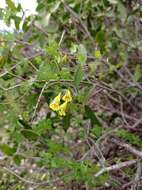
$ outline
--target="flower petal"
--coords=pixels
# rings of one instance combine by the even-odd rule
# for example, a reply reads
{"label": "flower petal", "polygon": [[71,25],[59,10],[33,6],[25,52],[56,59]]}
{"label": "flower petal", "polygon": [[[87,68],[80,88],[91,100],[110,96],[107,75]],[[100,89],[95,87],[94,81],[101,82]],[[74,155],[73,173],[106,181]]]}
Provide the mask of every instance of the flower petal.
{"label": "flower petal", "polygon": [[58,111],[60,107],[61,93],[59,93],[53,100],[50,104],[49,106],[52,110],[57,111]]}
{"label": "flower petal", "polygon": [[67,103],[68,102],[64,102],[61,106],[60,104],[59,113],[60,116],[65,116],[66,115]]}
{"label": "flower petal", "polygon": [[71,102],[72,100],[72,98],[70,90],[66,90],[66,92],[64,96],[61,98],[66,102]]}

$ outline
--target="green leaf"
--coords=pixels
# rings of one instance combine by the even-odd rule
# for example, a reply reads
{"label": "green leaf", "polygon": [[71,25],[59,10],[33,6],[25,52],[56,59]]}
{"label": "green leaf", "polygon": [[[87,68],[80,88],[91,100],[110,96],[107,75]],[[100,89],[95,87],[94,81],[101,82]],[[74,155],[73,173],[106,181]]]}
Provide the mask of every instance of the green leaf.
{"label": "green leaf", "polygon": [[142,142],[141,138],[137,135],[129,132],[123,129],[119,129],[116,133],[116,135],[122,139],[123,139],[134,145],[136,145],[142,149]]}
{"label": "green leaf", "polygon": [[99,138],[102,134],[102,127],[99,125],[94,125],[96,126],[92,128],[91,131],[95,136],[95,137]]}
{"label": "green leaf", "polygon": [[15,26],[17,30],[19,30],[19,26],[21,21],[21,18],[17,16],[15,16],[14,19]]}
{"label": "green leaf", "polygon": [[70,114],[68,112],[67,114],[63,119],[63,128],[66,132],[68,128],[69,128],[70,124]]}
{"label": "green leaf", "polygon": [[72,78],[70,72],[69,73],[69,68],[62,68],[62,69],[59,74],[61,79],[67,79],[68,80]]}
{"label": "green leaf", "polygon": [[28,28],[29,28],[28,24],[29,23],[25,20],[22,26],[23,31],[26,32],[27,32]]}
{"label": "green leaf", "polygon": [[54,57],[59,56],[58,47],[58,46],[57,42],[56,42],[52,40],[50,42],[49,40],[49,45],[47,47],[45,51],[46,51],[48,55],[51,55],[49,56],[56,58]]}
{"label": "green leaf", "polygon": [[101,126],[101,124],[97,117],[93,111],[89,106],[85,105],[85,113],[87,118],[90,119],[92,124],[96,125]]}
{"label": "green leaf", "polygon": [[18,154],[17,154],[15,155],[14,155],[13,159],[15,163],[15,164],[19,166],[21,162],[21,161],[23,158],[24,157]]}
{"label": "green leaf", "polygon": [[100,62],[97,58],[95,62],[91,62],[88,64],[91,72],[91,74],[96,74],[97,69],[100,64]]}
{"label": "green leaf", "polygon": [[11,132],[11,136],[13,140],[17,143],[20,143],[24,141],[25,140],[23,136],[20,132],[21,131],[16,130],[16,131]]}
{"label": "green leaf", "polygon": [[4,19],[3,18],[3,10],[4,9],[0,8],[0,20]]}
{"label": "green leaf", "polygon": [[6,0],[6,3],[8,6],[12,11],[16,11],[16,7],[12,0]]}
{"label": "green leaf", "polygon": [[17,122],[18,122],[19,125],[23,128],[27,129],[31,129],[31,127],[27,122],[22,119],[19,118]]}
{"label": "green leaf", "polygon": [[77,59],[80,64],[85,64],[87,59],[87,52],[85,46],[82,44],[81,43],[78,47]]}
{"label": "green leaf", "polygon": [[124,5],[123,3],[119,2],[118,7],[119,15],[121,20],[124,21],[126,20],[127,16],[127,10]]}
{"label": "green leaf", "polygon": [[82,66],[83,65],[78,65],[78,66],[75,73],[74,78],[74,82],[77,87],[83,79],[84,73]]}
{"label": "green leaf", "polygon": [[99,138],[102,134],[102,127],[100,122],[97,117],[93,111],[90,107],[86,105],[85,107],[85,111],[87,118],[89,118],[91,120],[91,124],[95,126],[95,127],[92,128],[91,131],[95,136],[95,137]]}
{"label": "green leaf", "polygon": [[50,119],[47,119],[40,121],[37,126],[36,125],[33,129],[33,131],[40,135],[45,133],[46,131],[47,133],[47,130],[51,129],[52,126],[50,125],[52,124]]}
{"label": "green leaf", "polygon": [[0,150],[5,154],[9,156],[11,156],[16,152],[16,148],[11,147],[6,144],[0,144]]}
{"label": "green leaf", "polygon": [[39,3],[36,9],[36,11],[40,12],[41,10],[42,12],[45,7],[45,4],[43,3]]}
{"label": "green leaf", "polygon": [[137,82],[138,82],[138,81],[141,77],[141,71],[140,64],[137,64],[135,68],[134,75],[134,81]]}
{"label": "green leaf", "polygon": [[38,72],[38,79],[41,80],[48,80],[52,79],[53,80],[57,80],[58,78],[58,77],[57,73],[53,71],[48,63],[44,64],[43,63],[40,67],[40,68]]}
{"label": "green leaf", "polygon": [[21,134],[26,138],[29,140],[31,140],[36,141],[39,137],[39,135],[32,130],[28,129],[23,129],[25,130],[21,130]]}
{"label": "green leaf", "polygon": [[22,7],[20,3],[18,3],[17,10],[19,13],[22,9]]}
{"label": "green leaf", "polygon": [[68,152],[68,147],[66,146],[62,143],[57,143],[52,140],[48,139],[47,142],[48,148],[48,152],[55,154],[60,152],[64,153],[62,152]]}
{"label": "green leaf", "polygon": [[105,32],[102,30],[100,30],[96,35],[95,40],[96,38],[96,42],[100,45],[102,45],[104,43],[105,37]]}

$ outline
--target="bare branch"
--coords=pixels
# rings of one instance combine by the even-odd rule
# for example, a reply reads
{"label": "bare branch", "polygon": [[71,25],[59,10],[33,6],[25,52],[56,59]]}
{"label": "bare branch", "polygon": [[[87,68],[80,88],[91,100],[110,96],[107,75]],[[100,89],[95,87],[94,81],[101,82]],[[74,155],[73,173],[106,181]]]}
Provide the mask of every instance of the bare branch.
{"label": "bare branch", "polygon": [[142,170],[141,164],[139,161],[137,164],[137,172],[136,170],[135,178],[134,182],[131,187],[131,190],[133,190],[137,189],[139,185],[139,181],[141,176]]}
{"label": "bare branch", "polygon": [[138,150],[132,146],[124,142],[121,142],[120,140],[113,138],[112,137],[111,142],[112,142],[118,145],[119,146],[124,147],[122,148],[126,148],[126,150],[127,150],[136,156],[140,158],[142,158],[142,152]]}
{"label": "bare branch", "polygon": [[120,169],[126,167],[127,167],[134,164],[138,162],[138,160],[132,160],[128,161],[117,164],[109,166],[110,167],[103,168],[93,176],[97,177],[101,175],[105,172],[107,172]]}
{"label": "bare branch", "polygon": [[3,167],[4,170],[13,175],[19,179],[23,182],[27,184],[40,185],[38,186],[45,185],[46,185],[57,182],[58,181],[62,179],[57,178],[59,179],[55,179],[52,181],[53,180],[41,182],[36,182],[26,179],[22,177],[14,171],[9,168],[5,167]]}
{"label": "bare branch", "polygon": [[33,120],[36,114],[36,112],[38,108],[41,98],[46,87],[48,83],[49,82],[45,82],[45,84],[43,86],[37,101],[34,111],[32,118]]}

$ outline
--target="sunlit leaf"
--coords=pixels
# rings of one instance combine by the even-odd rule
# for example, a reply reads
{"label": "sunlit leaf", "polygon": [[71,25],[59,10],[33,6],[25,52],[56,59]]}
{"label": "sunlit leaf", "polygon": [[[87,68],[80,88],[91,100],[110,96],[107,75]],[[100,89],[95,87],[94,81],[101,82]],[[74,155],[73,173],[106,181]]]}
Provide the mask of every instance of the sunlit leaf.
{"label": "sunlit leaf", "polygon": [[12,11],[16,11],[16,9],[15,5],[12,0],[6,0],[6,3],[8,6]]}

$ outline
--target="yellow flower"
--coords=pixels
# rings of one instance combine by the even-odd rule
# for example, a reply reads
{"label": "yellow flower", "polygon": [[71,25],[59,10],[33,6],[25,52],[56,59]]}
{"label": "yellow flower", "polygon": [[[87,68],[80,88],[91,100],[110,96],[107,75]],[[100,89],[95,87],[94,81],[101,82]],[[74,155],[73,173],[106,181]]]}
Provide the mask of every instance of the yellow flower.
{"label": "yellow flower", "polygon": [[[66,111],[68,102],[71,102],[72,100],[71,92],[68,90],[67,89],[63,97],[62,96],[60,92],[53,100],[50,104],[49,106],[53,111],[57,111],[60,116],[64,116],[66,115]],[[63,98],[61,99],[65,102],[64,103],[63,102],[60,106],[61,97]]]}
{"label": "yellow flower", "polygon": [[66,90],[66,92],[64,96],[61,98],[66,102],[71,102],[72,100],[72,98],[70,90]]}
{"label": "yellow flower", "polygon": [[51,102],[49,106],[52,110],[57,111],[60,109],[60,103],[61,97],[61,93],[59,93],[58,96],[56,96],[52,102]]}
{"label": "yellow flower", "polygon": [[66,115],[67,103],[68,102],[64,102],[64,103],[60,105],[59,112],[58,112],[60,116],[65,116]]}

